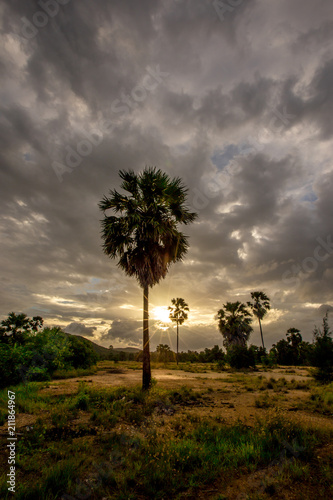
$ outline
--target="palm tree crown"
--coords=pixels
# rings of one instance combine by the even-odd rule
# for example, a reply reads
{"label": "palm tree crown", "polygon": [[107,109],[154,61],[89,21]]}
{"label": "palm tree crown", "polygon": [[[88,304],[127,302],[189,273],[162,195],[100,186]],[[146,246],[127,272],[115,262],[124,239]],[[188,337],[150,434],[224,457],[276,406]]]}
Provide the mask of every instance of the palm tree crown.
{"label": "palm tree crown", "polygon": [[254,315],[259,319],[261,320],[267,313],[269,309],[270,311],[270,300],[268,296],[263,292],[259,291],[255,292],[251,292],[251,298],[252,298],[254,302],[253,303],[249,302],[247,302],[248,306],[250,306],[252,310]]}
{"label": "palm tree crown", "polygon": [[183,324],[183,323],[187,318],[188,320],[188,316],[186,311],[190,311],[188,305],[183,298],[178,298],[174,299],[173,297],[172,301],[171,301],[174,307],[170,306],[167,308],[171,311],[169,317],[173,322],[176,322],[177,326],[177,350],[176,359],[178,365],[179,338],[179,325]]}
{"label": "palm tree crown", "polygon": [[188,248],[187,237],[176,228],[179,223],[188,224],[196,218],[197,214],[190,212],[184,205],[187,190],[179,178],[170,179],[168,175],[153,166],[136,175],[133,171],[119,171],[122,181],[121,188],[129,193],[129,195],[121,194],[114,190],[110,190],[110,197],[105,196],[98,206],[104,212],[109,209],[113,209],[115,215],[105,216],[102,225],[103,248],[105,253],[112,258],[120,257],[118,264],[129,276],[135,276],[142,287],[155,285],[166,276],[170,263],[182,260]]}
{"label": "palm tree crown", "polygon": [[223,346],[228,347],[232,345],[240,345],[245,346],[252,330],[251,324],[252,320],[251,315],[246,308],[246,305],[238,301],[233,303],[229,302],[223,305],[223,309],[218,310],[217,316],[219,329],[224,338]]}
{"label": "palm tree crown", "polygon": [[186,311],[190,311],[188,305],[183,298],[173,298],[171,301],[174,307],[170,306],[167,308],[171,311],[169,317],[172,321],[177,323],[181,325],[188,317]]}

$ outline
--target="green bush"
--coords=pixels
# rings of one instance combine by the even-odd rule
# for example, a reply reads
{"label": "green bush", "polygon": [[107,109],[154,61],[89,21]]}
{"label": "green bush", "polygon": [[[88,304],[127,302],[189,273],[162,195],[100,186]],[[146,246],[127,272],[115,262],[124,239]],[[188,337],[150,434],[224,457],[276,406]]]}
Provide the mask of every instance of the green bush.
{"label": "green bush", "polygon": [[[87,369],[97,362],[97,357],[90,344],[85,340],[63,333],[59,327],[48,328],[38,331],[38,325],[43,324],[39,316],[30,320],[24,315],[20,315],[16,321],[24,322],[26,330],[20,332],[17,326],[17,331],[8,336],[6,328],[10,328],[9,320],[3,321],[0,329],[0,389],[23,382],[34,381],[43,381],[50,380],[55,371],[75,369]],[[30,325],[30,331],[26,323]]]}
{"label": "green bush", "polygon": [[299,330],[295,328],[289,328],[286,334],[287,340],[283,339],[279,340],[275,345],[274,343],[270,352],[270,356],[274,357],[278,364],[285,365],[305,365],[309,364],[309,359],[312,351],[312,347],[309,343],[302,340],[302,336]]}
{"label": "green bush", "polygon": [[96,364],[98,358],[92,347],[90,343],[84,339],[71,335],[69,337],[68,335],[69,351],[66,357],[66,363],[76,368],[88,368],[95,364]]}
{"label": "green bush", "polygon": [[87,411],[89,407],[89,397],[87,394],[83,393],[82,393],[78,395],[75,405],[76,408],[85,411]]}
{"label": "green bush", "polygon": [[227,353],[227,360],[231,367],[238,369],[244,368],[255,367],[255,354],[252,348],[248,348],[244,346],[239,345],[229,346]]}
{"label": "green bush", "polygon": [[315,340],[311,354],[311,359],[313,366],[317,368],[313,376],[320,382],[327,383],[333,380],[333,341],[331,337],[332,333],[329,330],[327,313],[323,319],[323,326],[322,330],[316,327],[314,331],[314,340]]}
{"label": "green bush", "polygon": [[47,381],[51,379],[50,375],[45,367],[31,366],[27,372],[27,377],[29,381]]}
{"label": "green bush", "polygon": [[223,359],[218,360],[217,365],[217,367],[219,371],[223,371],[225,367],[225,358]]}
{"label": "green bush", "polygon": [[333,380],[333,343],[332,339],[328,337],[319,338],[315,344],[312,355],[312,364],[317,368],[314,373],[315,379],[321,382],[327,383]]}
{"label": "green bush", "polygon": [[11,385],[15,385],[22,381],[23,377],[26,372],[25,367],[28,362],[29,364],[29,356],[24,351],[23,346],[18,346],[16,345],[12,346],[8,344],[0,343],[0,390]]}

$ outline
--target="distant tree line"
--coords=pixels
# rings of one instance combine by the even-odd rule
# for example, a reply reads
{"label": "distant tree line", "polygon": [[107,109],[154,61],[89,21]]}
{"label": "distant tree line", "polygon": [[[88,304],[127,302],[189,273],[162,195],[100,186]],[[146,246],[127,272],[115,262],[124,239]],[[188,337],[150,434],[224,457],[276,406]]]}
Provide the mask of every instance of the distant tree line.
{"label": "distant tree line", "polygon": [[118,350],[116,350],[111,347],[110,349],[109,347],[109,353],[107,356],[103,356],[104,359],[108,359],[116,362],[123,361],[137,361],[139,356],[141,361],[142,360],[141,351],[136,353],[137,352],[129,352]]}
{"label": "distant tree line", "polygon": [[[97,362],[99,358],[88,340],[64,333],[59,327],[43,328],[43,319],[37,316],[30,319],[24,314],[9,313],[7,319],[0,321],[0,388],[26,381],[49,380],[57,369],[88,368]],[[190,350],[178,353],[178,361],[184,363],[217,363],[222,368],[227,363],[234,368],[253,368],[258,364],[270,366],[278,365],[313,366],[317,368],[315,376],[319,381],[328,382],[333,380],[333,339],[328,323],[328,313],[324,316],[321,328],[315,327],[312,342],[303,341],[300,331],[294,327],[287,330],[285,339],[278,340],[267,353],[266,348],[253,345],[247,346],[247,330],[243,335],[244,341],[239,342],[240,316],[249,326],[243,307],[239,307],[240,303],[229,303],[228,309],[230,314],[223,317],[224,321],[230,316],[229,327],[233,325],[238,329],[235,342],[224,342],[224,350],[217,345],[199,352]],[[159,344],[151,356],[152,361],[165,363],[176,362],[177,353],[173,352],[167,344]],[[116,361],[143,361],[143,351],[137,353],[121,351],[110,348],[108,359]],[[238,318],[234,321],[237,312]]]}
{"label": "distant tree line", "polygon": [[[239,302],[227,302],[217,313],[218,326],[223,338],[223,344],[227,352],[227,359],[230,365],[236,368],[254,366],[259,362],[269,365],[279,364],[284,365],[309,365],[317,367],[315,375],[318,380],[325,381],[333,380],[333,346],[332,333],[329,328],[327,312],[323,320],[322,329],[315,327],[312,344],[303,340],[301,333],[296,327],[289,328],[286,334],[286,339],[282,339],[272,346],[269,352],[265,350],[261,322],[270,308],[270,300],[264,292],[257,291],[251,293],[252,302],[243,303]],[[258,318],[262,343],[262,347],[246,346],[253,329],[251,325],[254,315]]]}
{"label": "distant tree line", "polygon": [[[221,368],[227,363],[233,368],[254,368],[259,364],[270,366],[280,365],[309,366],[318,367],[314,375],[319,381],[328,382],[333,380],[333,344],[332,333],[329,328],[327,313],[323,319],[322,328],[315,327],[313,334],[313,343],[303,341],[300,331],[294,327],[287,330],[286,339],[279,340],[268,352],[265,347],[252,345],[248,346],[243,343],[230,343],[224,350],[217,345],[210,349],[206,348],[200,352],[190,350],[178,353],[178,360],[182,363],[218,363]],[[168,344],[159,344],[151,356],[152,361],[165,363],[170,362],[176,362],[177,354],[171,350]],[[142,350],[137,354],[121,352],[115,353],[119,360],[142,360]],[[110,359],[114,359],[114,354],[110,354]]]}

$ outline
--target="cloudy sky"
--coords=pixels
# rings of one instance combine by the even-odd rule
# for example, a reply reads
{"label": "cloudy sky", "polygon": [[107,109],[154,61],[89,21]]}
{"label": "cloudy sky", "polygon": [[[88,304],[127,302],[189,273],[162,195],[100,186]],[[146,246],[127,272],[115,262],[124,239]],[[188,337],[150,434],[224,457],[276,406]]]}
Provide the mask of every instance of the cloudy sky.
{"label": "cloudy sky", "polygon": [[[333,110],[333,14],[331,0],[224,0],[93,0],[13,0],[1,3],[0,174],[0,226],[1,236],[0,273],[1,319],[11,311],[43,316],[46,325],[58,325],[106,346],[142,346],[142,292],[134,279],[128,278],[101,250],[99,202],[110,188],[119,188],[119,169],[141,170],[147,165],[156,165],[173,177],[181,176],[188,188],[188,205],[199,214],[198,220],[186,229],[191,246],[184,262],[175,264],[164,281],[150,291],[151,348],[162,342],[175,348],[175,330],[162,321],[163,311],[174,297],[183,297],[190,306],[189,321],[181,327],[180,349],[200,349],[223,343],[214,316],[226,301],[249,301],[251,291],[262,290],[271,298],[272,309],[262,324],[267,347],[284,336],[289,327],[299,328],[305,340],[311,340],[314,324],[319,325],[326,310],[333,311],[333,166],[332,162]],[[255,322],[251,342],[260,345],[258,328]]]}

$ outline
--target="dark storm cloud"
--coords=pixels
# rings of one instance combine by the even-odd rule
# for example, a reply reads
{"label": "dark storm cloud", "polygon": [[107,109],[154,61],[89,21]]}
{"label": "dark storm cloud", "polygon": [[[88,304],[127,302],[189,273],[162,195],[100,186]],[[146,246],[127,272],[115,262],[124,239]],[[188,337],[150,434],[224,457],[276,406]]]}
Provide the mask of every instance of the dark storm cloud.
{"label": "dark storm cloud", "polygon": [[319,309],[320,315],[323,316],[327,313],[332,313],[333,311],[333,306],[325,304],[322,304]]}
{"label": "dark storm cloud", "polygon": [[309,125],[315,123],[318,129],[318,139],[327,140],[332,137],[333,127],[331,118],[333,109],[333,96],[332,92],[333,80],[333,59],[323,62],[318,65],[311,81],[305,90],[309,97],[305,98],[299,96],[295,90],[298,80],[294,77],[284,82],[281,94],[281,103],[285,105],[291,115],[295,118],[290,121],[289,128],[300,122],[304,122]]}
{"label": "dark storm cloud", "polygon": [[65,333],[70,333],[75,335],[79,335],[87,337],[94,337],[94,333],[96,329],[96,327],[87,327],[82,323],[78,323],[74,322],[67,325],[64,329]]}
{"label": "dark storm cloud", "polygon": [[[166,305],[174,295],[183,296],[196,311],[183,330],[184,348],[202,348],[221,340],[212,317],[226,300],[248,300],[252,289],[264,289],[272,298],[274,309],[267,317],[267,344],[276,341],[290,327],[300,325],[309,338],[325,307],[333,307],[333,257],[329,252],[332,229],[332,100],[333,66],[330,46],[333,22],[331,4],[323,0],[317,3],[303,1],[270,3],[262,0],[242,2],[223,15],[212,1],[187,0],[166,2],[147,0],[141,2],[114,0],[52,2],[56,14],[46,14],[39,2],[13,0],[2,5],[0,150],[1,221],[0,292],[2,317],[12,310],[43,316],[50,324],[79,325],[102,343],[141,345],[142,292],[134,280],[127,278],[101,250],[99,201],[111,188],[119,186],[118,169],[140,170],[146,165],[158,165],[172,176],[181,176],[188,188],[188,205],[199,214],[198,222],[184,229],[191,246],[185,262],[174,265],[165,281],[151,292],[152,304]],[[153,345],[165,336],[152,319]],[[326,244],[317,254],[318,238]]]}
{"label": "dark storm cloud", "polygon": [[323,22],[319,27],[315,27],[312,29],[299,35],[295,42],[295,51],[300,52],[304,49],[304,46],[306,46],[308,51],[312,50],[316,50],[324,48],[328,49],[332,42],[333,30],[333,23],[330,19],[326,22]]}
{"label": "dark storm cloud", "polygon": [[100,340],[106,345],[112,343],[119,343],[124,342],[131,346],[137,346],[141,345],[142,321],[125,319],[115,319],[112,323],[111,327],[108,331],[103,334]]}
{"label": "dark storm cloud", "polygon": [[[140,51],[135,42],[146,43],[153,34],[151,17],[156,7],[154,2],[148,0],[140,3],[140,8],[135,8],[135,1],[125,3],[119,1],[107,2],[100,0],[96,1],[93,6],[87,1],[80,2],[70,1],[60,7],[57,14],[52,16],[44,15],[49,19],[45,27],[38,27],[38,19],[37,12],[43,12],[39,2],[31,1],[24,2],[14,1],[7,5],[5,11],[5,26],[8,32],[12,30],[22,38],[28,39],[29,33],[34,34],[33,26],[37,32],[30,40],[31,45],[27,68],[29,80],[40,97],[47,97],[45,90],[51,84],[49,91],[59,92],[62,86],[66,93],[69,89],[92,105],[102,97],[109,96],[127,82],[135,82],[136,73],[140,68]],[[32,30],[25,29],[28,25]]]}

